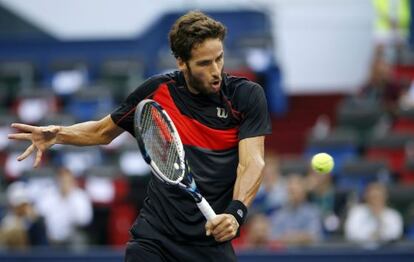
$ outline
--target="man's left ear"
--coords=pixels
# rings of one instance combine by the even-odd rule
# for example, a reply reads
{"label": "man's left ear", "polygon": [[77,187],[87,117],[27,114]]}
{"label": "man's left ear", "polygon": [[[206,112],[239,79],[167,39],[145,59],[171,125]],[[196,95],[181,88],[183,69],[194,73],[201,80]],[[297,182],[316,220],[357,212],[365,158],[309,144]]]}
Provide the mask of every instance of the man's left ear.
{"label": "man's left ear", "polygon": [[185,71],[187,68],[186,64],[181,58],[177,58],[176,61],[177,66],[180,71]]}

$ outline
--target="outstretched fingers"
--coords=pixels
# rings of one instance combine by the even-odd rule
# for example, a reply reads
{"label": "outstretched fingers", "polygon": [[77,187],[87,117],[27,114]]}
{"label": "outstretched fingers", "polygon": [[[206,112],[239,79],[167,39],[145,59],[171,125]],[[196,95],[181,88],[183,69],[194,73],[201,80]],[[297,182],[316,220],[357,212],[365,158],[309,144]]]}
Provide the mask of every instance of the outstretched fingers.
{"label": "outstretched fingers", "polygon": [[31,145],[19,156],[17,158],[18,161],[24,160],[26,158],[33,152],[35,148],[34,144]]}
{"label": "outstretched fingers", "polygon": [[36,127],[31,125],[24,124],[18,123],[12,123],[11,126],[12,127],[20,130],[26,132],[32,132],[34,131]]}
{"label": "outstretched fingers", "polygon": [[42,151],[39,149],[38,148],[36,155],[35,164],[34,162],[34,167],[38,167],[41,161],[42,155],[43,155],[43,151]]}
{"label": "outstretched fingers", "polygon": [[10,139],[23,140],[31,140],[31,134],[29,133],[17,133],[13,134],[8,134],[8,138]]}

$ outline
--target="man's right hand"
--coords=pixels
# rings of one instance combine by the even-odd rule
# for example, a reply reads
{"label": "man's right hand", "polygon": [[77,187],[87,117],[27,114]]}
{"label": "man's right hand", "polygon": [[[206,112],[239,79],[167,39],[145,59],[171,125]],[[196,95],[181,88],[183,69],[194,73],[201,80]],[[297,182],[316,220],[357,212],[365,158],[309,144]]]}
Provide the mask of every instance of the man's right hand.
{"label": "man's right hand", "polygon": [[26,140],[31,141],[32,144],[16,159],[19,161],[21,161],[27,158],[35,149],[37,150],[34,165],[34,167],[38,167],[41,161],[42,156],[44,151],[45,151],[49,148],[56,143],[57,135],[61,127],[52,125],[50,126],[34,126],[18,123],[14,123],[10,126],[17,129],[21,132],[19,133],[9,134],[8,137],[9,139],[22,140]]}
{"label": "man's right hand", "polygon": [[221,242],[228,241],[232,239],[237,235],[237,230],[238,232],[239,225],[237,221],[233,215],[229,214],[218,214],[217,216],[207,222],[205,226],[206,231],[206,235],[208,236],[212,235],[214,237],[216,241]]}

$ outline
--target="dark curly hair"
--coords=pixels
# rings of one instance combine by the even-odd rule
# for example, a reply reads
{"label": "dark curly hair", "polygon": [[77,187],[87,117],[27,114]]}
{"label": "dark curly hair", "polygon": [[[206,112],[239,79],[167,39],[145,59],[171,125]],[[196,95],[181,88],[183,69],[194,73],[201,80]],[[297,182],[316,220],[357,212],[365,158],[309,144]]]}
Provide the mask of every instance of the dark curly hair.
{"label": "dark curly hair", "polygon": [[169,33],[169,39],[171,51],[175,57],[187,62],[191,57],[191,52],[192,48],[202,43],[207,39],[217,39],[224,40],[226,33],[226,29],[224,25],[199,11],[190,11],[176,20]]}

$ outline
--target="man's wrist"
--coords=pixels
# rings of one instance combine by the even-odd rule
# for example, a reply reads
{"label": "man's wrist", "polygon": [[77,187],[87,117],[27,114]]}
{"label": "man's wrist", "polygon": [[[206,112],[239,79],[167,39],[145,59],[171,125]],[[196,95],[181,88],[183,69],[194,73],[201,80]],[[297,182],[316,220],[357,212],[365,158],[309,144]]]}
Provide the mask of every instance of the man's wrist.
{"label": "man's wrist", "polygon": [[248,210],[247,209],[247,208],[241,201],[237,200],[232,200],[224,212],[225,213],[227,213],[233,215],[239,225],[239,227],[243,225],[246,219]]}
{"label": "man's wrist", "polygon": [[55,134],[56,135],[56,139],[54,143],[55,144],[64,144],[63,137],[64,137],[64,133],[63,130],[64,126],[56,125],[52,125],[54,126],[49,126],[52,128],[57,130]]}

